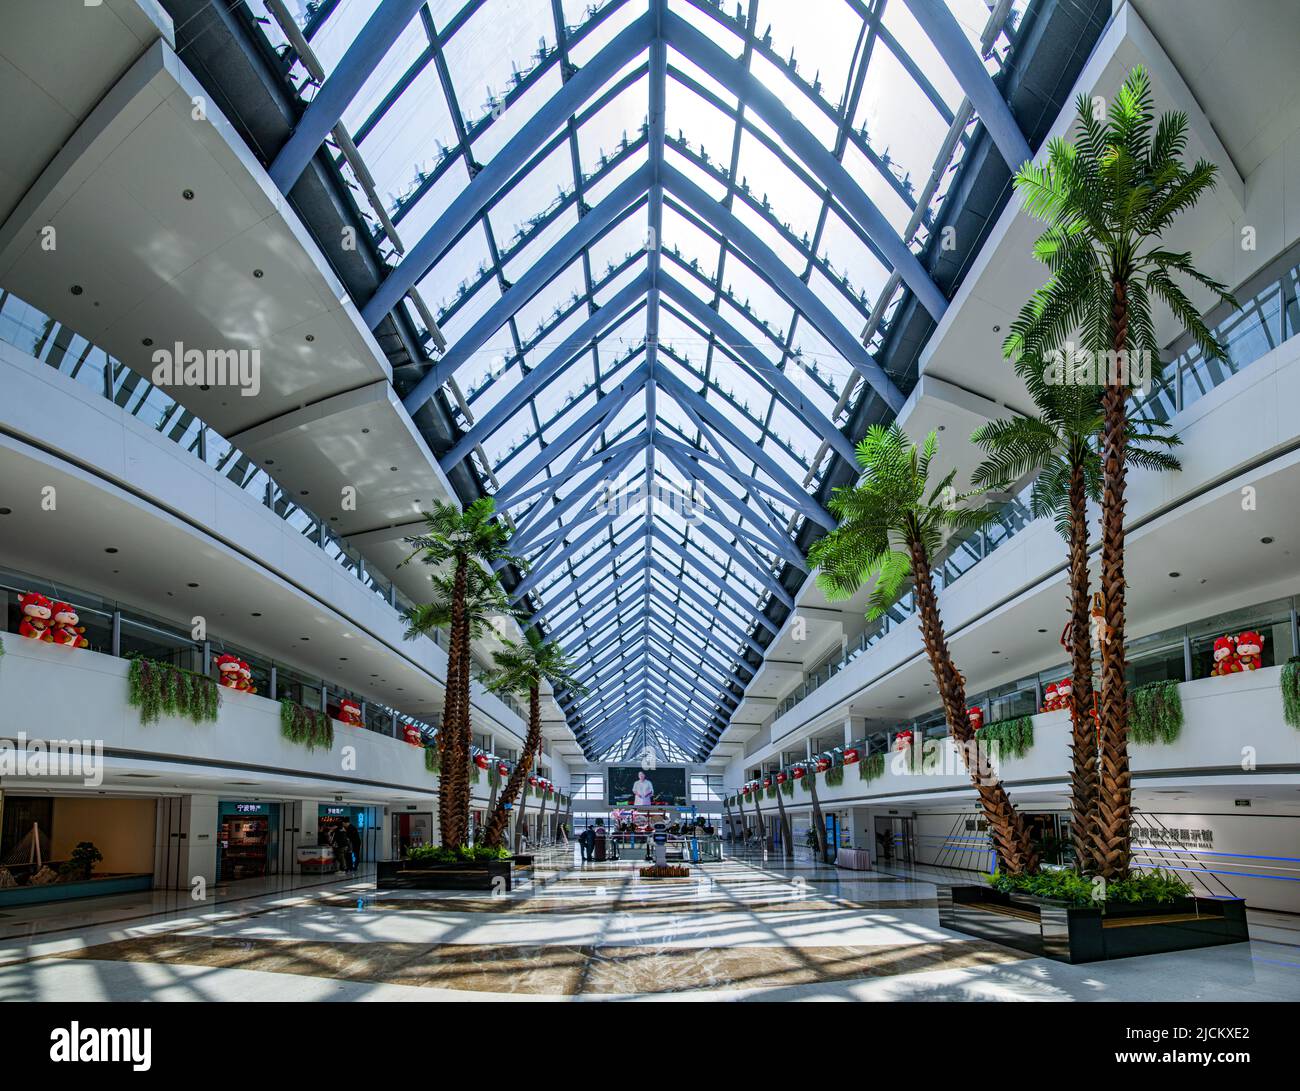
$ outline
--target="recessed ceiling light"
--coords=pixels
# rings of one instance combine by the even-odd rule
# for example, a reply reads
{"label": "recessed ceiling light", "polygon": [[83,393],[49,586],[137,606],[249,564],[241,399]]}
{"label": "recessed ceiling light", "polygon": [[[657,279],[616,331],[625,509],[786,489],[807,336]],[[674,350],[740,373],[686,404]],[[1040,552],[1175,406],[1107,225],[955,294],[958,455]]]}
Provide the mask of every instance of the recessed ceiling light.
{"label": "recessed ceiling light", "polygon": [[259,269],[254,269],[253,274],[254,278],[261,279],[264,275],[263,270]]}
{"label": "recessed ceiling light", "polygon": [[104,552],[108,554],[114,554],[118,553],[118,549],[115,547],[106,547]]}
{"label": "recessed ceiling light", "polygon": [[305,337],[305,341],[309,343],[314,342],[315,338],[313,334],[307,334]]}
{"label": "recessed ceiling light", "polygon": [[189,588],[194,589],[199,587],[199,584],[196,582],[188,582],[187,585]]}
{"label": "recessed ceiling light", "polygon": [[261,617],[263,613],[259,612],[252,612],[251,615],[253,617]]}
{"label": "recessed ceiling light", "polygon": [[187,188],[182,191],[182,199],[189,201],[194,199],[195,195],[194,190]]}
{"label": "recessed ceiling light", "polygon": [[394,466],[390,466],[390,471],[393,472],[397,472],[398,468],[398,467]]}
{"label": "recessed ceiling light", "polygon": [[1046,633],[1048,629],[1044,628],[1038,628],[1037,631],[1039,633]]}
{"label": "recessed ceiling light", "polygon": [[344,662],[348,661],[348,657],[339,657],[339,661]]}
{"label": "recessed ceiling light", "polygon": [[274,464],[274,460],[272,459],[266,459],[264,463],[266,465],[272,465]]}
{"label": "recessed ceiling light", "polygon": [[0,515],[8,515],[12,513],[12,508],[4,507],[0,509]]}
{"label": "recessed ceiling light", "polygon": [[370,433],[370,429],[368,428],[362,428],[361,430],[362,434],[368,434]]}
{"label": "recessed ceiling light", "polygon": [[1266,545],[1274,543],[1274,538],[1270,536],[1265,536],[1260,539],[1261,543]]}
{"label": "recessed ceiling light", "polygon": [[84,290],[82,286],[77,284],[75,284],[70,287],[71,294],[75,296],[80,296]]}
{"label": "recessed ceiling light", "polygon": [[990,651],[992,655],[997,655],[1001,654],[1000,650],[995,650]]}
{"label": "recessed ceiling light", "polygon": [[142,339],[142,344],[146,347],[152,346],[153,342],[153,338],[146,337]]}
{"label": "recessed ceiling light", "polygon": [[1179,578],[1181,575],[1181,573],[1177,571],[1172,571],[1168,573],[1170,578]]}
{"label": "recessed ceiling light", "polygon": [[301,636],[300,639],[302,641],[309,641],[310,638],[307,636]]}

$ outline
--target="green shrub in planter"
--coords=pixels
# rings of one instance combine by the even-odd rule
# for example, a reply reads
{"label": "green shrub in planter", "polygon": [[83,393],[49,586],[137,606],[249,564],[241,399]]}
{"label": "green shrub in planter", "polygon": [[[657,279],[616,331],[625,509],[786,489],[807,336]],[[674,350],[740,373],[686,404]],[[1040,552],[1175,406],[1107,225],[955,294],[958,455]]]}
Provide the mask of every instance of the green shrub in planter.
{"label": "green shrub in planter", "polygon": [[1291,657],[1283,667],[1280,679],[1282,694],[1284,721],[1294,728],[1300,729],[1300,657]]}
{"label": "green shrub in planter", "polygon": [[427,845],[418,845],[408,849],[406,858],[409,863],[461,863],[511,859],[512,853],[504,847],[491,847],[475,845],[462,845],[454,848],[450,847]]}
{"label": "green shrub in planter", "polygon": [[1103,891],[1105,904],[1166,904],[1192,895],[1191,887],[1176,875],[1158,870],[1136,873],[1124,879],[1112,881],[1103,885],[1073,870],[1064,869],[1028,874],[1009,875],[999,872],[989,878],[990,887],[1002,893],[1016,893],[1042,898],[1062,901],[1075,906],[1096,905],[1095,892]]}
{"label": "green shrub in planter", "polygon": [[792,796],[794,789],[794,781],[788,778],[784,783],[780,785],[781,791],[787,796]]}
{"label": "green shrub in planter", "polygon": [[434,774],[440,773],[440,761],[438,751],[436,745],[428,745],[424,747],[424,761],[426,770]]}
{"label": "green shrub in planter", "polygon": [[803,791],[811,793],[812,789],[812,778],[815,774],[809,769],[800,780],[801,787]]}
{"label": "green shrub in planter", "polygon": [[60,877],[66,881],[81,881],[91,879],[94,865],[103,861],[103,855],[92,842],[82,841],[75,846],[68,859],[60,868]]}
{"label": "green shrub in planter", "polygon": [[1166,680],[1149,683],[1133,690],[1130,695],[1130,736],[1133,741],[1140,744],[1171,743],[1177,739],[1181,731],[1184,721],[1178,681]]}
{"label": "green shrub in planter", "polygon": [[281,733],[286,739],[313,749],[319,748],[332,749],[334,738],[333,720],[323,712],[309,708],[293,701],[285,699],[280,701],[281,711]]}
{"label": "green shrub in planter", "polygon": [[860,760],[859,765],[859,775],[861,780],[870,783],[883,775],[885,770],[885,755],[881,753],[874,753]]}
{"label": "green shrub in planter", "polygon": [[837,786],[843,783],[844,769],[842,765],[838,764],[834,764],[825,773],[825,781],[828,786]]}
{"label": "green shrub in planter", "polygon": [[165,714],[189,719],[196,724],[217,720],[220,698],[217,682],[207,676],[142,657],[136,657],[131,660],[128,676],[128,700],[130,705],[139,709],[141,724],[156,722]]}
{"label": "green shrub in planter", "polygon": [[984,747],[997,742],[999,758],[1022,757],[1034,743],[1032,719],[1029,715],[1012,719],[999,721],[984,725],[975,736]]}

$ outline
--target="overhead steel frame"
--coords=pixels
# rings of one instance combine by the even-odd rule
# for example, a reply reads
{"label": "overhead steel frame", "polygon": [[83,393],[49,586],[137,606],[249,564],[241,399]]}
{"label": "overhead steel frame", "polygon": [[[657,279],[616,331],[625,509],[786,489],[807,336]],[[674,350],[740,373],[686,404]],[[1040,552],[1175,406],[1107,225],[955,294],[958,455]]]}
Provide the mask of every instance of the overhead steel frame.
{"label": "overhead steel frame", "polygon": [[[658,317],[665,294],[677,303],[674,313],[708,332],[710,358],[715,347],[761,382],[840,457],[852,456],[848,439],[761,354],[757,352],[711,307],[661,273],[664,189],[729,240],[735,236],[752,267],[771,255],[734,216],[665,162],[663,111],[668,45],[714,75],[741,100],[738,118],[751,108],[803,161],[828,194],[851,213],[845,220],[860,229],[936,318],[946,304],[911,254],[837,160],[816,142],[772,91],[661,0],[650,0],[650,11],[627,27],[579,71],[570,64],[560,2],[552,0],[558,47],[517,84],[529,82],[559,56],[563,85],[485,168],[473,163],[471,134],[462,119],[436,34],[416,65],[435,62],[456,122],[460,156],[471,166],[475,178],[390,274],[363,312],[372,325],[381,320],[436,260],[478,221],[489,231],[484,209],[526,174],[546,135],[562,125],[572,153],[579,224],[532,264],[518,285],[505,282],[500,251],[489,238],[492,270],[502,287],[502,300],[425,375],[406,401],[413,413],[491,333],[509,323],[520,359],[525,351],[513,326],[517,310],[577,256],[583,261],[587,323],[525,378],[526,387],[445,456],[454,466],[520,408],[530,406],[537,437],[542,430],[533,398],[578,358],[597,351],[601,336],[647,302],[646,363],[634,375],[647,391],[646,442],[625,441],[615,458],[600,438],[617,411],[583,414],[512,479],[503,503],[534,498],[519,544],[576,554],[582,547],[565,533],[591,513],[562,522],[576,503],[576,492],[557,500],[559,487],[581,474],[646,452],[646,491],[657,487],[656,453],[662,450],[687,481],[704,480],[750,530],[727,521],[709,500],[709,511],[731,538],[702,523],[698,531],[734,565],[790,606],[790,595],[774,579],[768,552],[800,567],[761,492],[827,526],[829,519],[761,448],[703,396],[659,368]],[[578,109],[644,49],[649,54],[650,120],[646,130],[651,163],[592,211],[585,208],[576,139]],[[384,0],[322,86],[271,170],[286,191],[416,10],[432,32],[432,20],[417,0]],[[971,99],[1010,165],[1017,166],[1029,152],[995,86],[947,10],[930,0],[905,0]],[[595,304],[589,246],[611,225],[640,206],[642,196],[648,206],[651,229],[647,273],[604,311]],[[894,409],[902,402],[894,385],[808,290],[807,276],[790,278],[786,265],[773,261],[768,279],[800,317],[807,317]],[[665,386],[699,431],[694,442],[656,441],[655,396]],[[656,522],[648,504],[644,531],[648,559],[655,544],[680,556],[703,586],[719,577],[691,561],[689,552]],[[790,74],[791,82],[820,106],[899,189],[863,137],[849,130],[854,108],[834,109],[806,81]],[[946,109],[923,75],[891,39],[890,45],[942,115]],[[736,496],[702,468],[705,462],[746,486],[748,497]],[[714,598],[692,600],[714,623],[732,625]],[[647,620],[652,614],[656,567],[649,563],[644,577]],[[853,2],[873,34],[881,31],[877,11]],[[602,520],[583,534],[585,545],[598,533],[614,534],[613,520]],[[746,54],[772,50],[743,27]],[[414,76],[409,71],[380,106],[385,111]],[[727,444],[755,464],[747,474],[727,452]],[[562,470],[553,469],[554,460],[576,445],[579,451]],[[702,1],[697,6],[722,23],[728,18]],[[811,266],[818,263],[816,237],[806,256]],[[542,484],[528,480],[528,471],[549,475]],[[453,21],[460,26],[472,11],[468,4]],[[699,595],[683,583],[677,598]],[[373,127],[373,117],[357,133],[362,139]],[[735,194],[733,162],[728,195]],[[620,3],[601,9],[601,20]],[[774,483],[754,476],[761,468]]]}

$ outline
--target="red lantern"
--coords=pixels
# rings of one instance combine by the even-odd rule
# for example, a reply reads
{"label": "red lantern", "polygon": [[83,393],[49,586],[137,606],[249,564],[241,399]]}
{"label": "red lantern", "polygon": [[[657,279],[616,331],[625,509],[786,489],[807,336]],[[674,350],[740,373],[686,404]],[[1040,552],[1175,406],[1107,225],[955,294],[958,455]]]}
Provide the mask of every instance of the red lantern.
{"label": "red lantern", "polygon": [[843,760],[845,765],[853,764],[859,761],[859,751],[855,748],[850,747],[845,750]]}
{"label": "red lantern", "polygon": [[787,780],[787,775],[784,771],[777,773],[776,781],[778,785],[783,785]]}
{"label": "red lantern", "polygon": [[799,780],[805,776],[805,769],[802,767],[797,767],[793,769],[792,774],[794,779]]}
{"label": "red lantern", "polygon": [[486,755],[479,753],[474,760],[476,766],[481,770],[486,770],[490,763]]}
{"label": "red lantern", "polygon": [[503,761],[498,763],[497,768],[498,773],[503,776],[508,775],[509,769],[506,763]]}
{"label": "red lantern", "polygon": [[981,729],[984,723],[983,712],[981,707],[973,707],[968,710],[968,717],[972,730],[977,731]]}
{"label": "red lantern", "polygon": [[824,772],[830,768],[831,764],[829,759],[823,757],[816,760],[816,772],[820,773]]}

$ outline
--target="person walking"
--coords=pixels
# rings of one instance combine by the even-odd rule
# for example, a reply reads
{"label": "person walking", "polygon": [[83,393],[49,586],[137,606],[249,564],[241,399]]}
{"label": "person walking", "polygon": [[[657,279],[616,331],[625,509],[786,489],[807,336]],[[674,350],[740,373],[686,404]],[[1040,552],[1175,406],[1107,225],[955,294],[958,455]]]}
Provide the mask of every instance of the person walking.
{"label": "person walking", "polygon": [[346,838],[348,851],[347,860],[348,864],[347,871],[351,873],[356,873],[359,867],[361,844],[359,832],[349,819],[345,819],[343,823],[343,830]]}
{"label": "person walking", "polygon": [[587,826],[583,830],[579,838],[583,862],[590,862],[593,858],[595,842],[595,834],[591,826]]}
{"label": "person walking", "polygon": [[347,873],[350,854],[350,845],[344,827],[340,824],[334,828],[330,835],[329,843],[333,850],[337,871]]}

